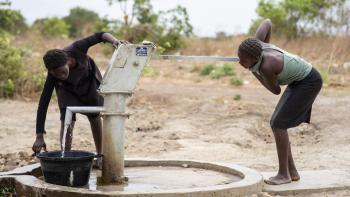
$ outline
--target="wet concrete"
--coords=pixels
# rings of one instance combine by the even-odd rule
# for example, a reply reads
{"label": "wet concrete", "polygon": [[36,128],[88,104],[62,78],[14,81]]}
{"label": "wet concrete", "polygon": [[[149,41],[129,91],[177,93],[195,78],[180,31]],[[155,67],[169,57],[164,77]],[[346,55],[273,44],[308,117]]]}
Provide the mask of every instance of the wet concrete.
{"label": "wet concrete", "polygon": [[95,197],[99,196],[110,197],[174,197],[210,197],[245,196],[258,193],[262,191],[262,176],[254,170],[233,164],[224,164],[193,161],[163,160],[138,160],[126,160],[125,165],[125,172],[129,179],[128,184],[118,186],[114,185],[100,186],[97,182],[97,178],[102,171],[93,171],[91,177],[89,185],[83,188],[75,188],[50,184],[46,183],[38,178],[41,176],[26,175],[41,168],[33,169],[36,165],[23,169],[17,169],[16,172],[23,172],[23,175],[11,175],[11,173],[0,175],[0,181],[10,181],[19,196],[31,196],[35,197],[50,196],[80,197],[82,196]]}
{"label": "wet concrete", "polygon": [[164,190],[180,189],[204,187],[214,186],[219,185],[223,185],[238,181],[243,179],[241,177],[230,174],[223,173],[211,170],[207,170],[198,168],[170,167],[164,167],[160,166],[158,167],[137,167],[125,168],[125,173],[129,180],[127,184],[117,185],[107,185],[99,184],[98,178],[101,176],[101,171],[94,170],[91,175],[89,183],[90,184],[86,187],[90,190],[95,190],[108,192],[111,191],[126,191],[141,192],[148,191],[148,192]]}

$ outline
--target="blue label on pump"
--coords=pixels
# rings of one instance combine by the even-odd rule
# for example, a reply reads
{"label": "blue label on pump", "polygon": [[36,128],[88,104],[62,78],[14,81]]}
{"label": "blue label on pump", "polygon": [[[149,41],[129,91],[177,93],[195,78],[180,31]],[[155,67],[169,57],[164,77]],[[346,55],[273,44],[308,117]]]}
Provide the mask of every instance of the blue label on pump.
{"label": "blue label on pump", "polygon": [[136,56],[147,56],[148,54],[148,52],[146,51],[148,51],[147,47],[137,47],[136,50]]}

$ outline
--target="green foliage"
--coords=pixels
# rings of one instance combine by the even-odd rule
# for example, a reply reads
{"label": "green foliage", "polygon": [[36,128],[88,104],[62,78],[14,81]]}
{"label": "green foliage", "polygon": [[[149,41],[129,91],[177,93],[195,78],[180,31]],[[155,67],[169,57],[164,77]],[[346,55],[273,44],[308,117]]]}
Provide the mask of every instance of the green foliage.
{"label": "green foliage", "polygon": [[210,73],[210,77],[213,79],[218,79],[222,77],[226,76],[225,72],[222,68],[218,67],[216,68]]}
{"label": "green foliage", "polygon": [[212,64],[207,64],[203,66],[200,72],[200,76],[201,75],[205,76],[203,75],[209,75],[215,68],[216,67]]}
{"label": "green foliage", "polygon": [[319,68],[319,71],[322,78],[324,84],[329,84],[330,80],[329,74],[325,69],[321,68]]}
{"label": "green foliage", "polygon": [[[158,13],[154,11],[150,0],[133,0],[131,15],[127,12],[127,0],[107,0],[111,4],[116,3],[120,4],[124,17],[124,24],[120,27],[116,33],[117,35],[133,43],[138,43],[144,40],[149,40],[153,42],[164,52],[178,49],[182,47],[186,46],[185,37],[192,36],[193,28],[189,22],[189,17],[186,8],[179,6],[170,10]],[[137,23],[133,25],[133,19],[136,19]]]}
{"label": "green foliage", "polygon": [[134,7],[133,6],[134,13],[138,22],[141,24],[153,24],[157,23],[158,19],[158,15],[153,12],[153,8],[150,2],[150,0],[135,0]]}
{"label": "green foliage", "polygon": [[233,68],[233,65],[225,63],[222,68],[222,69],[225,73],[226,76],[234,76],[236,74]]}
{"label": "green foliage", "polygon": [[149,66],[145,66],[143,70],[143,73],[142,73],[144,76],[153,77],[159,76],[160,73],[153,68],[154,67]]}
{"label": "green foliage", "polygon": [[[31,73],[33,74],[31,75],[29,80],[32,84],[33,91],[36,92],[42,91],[42,90],[44,87],[45,82],[46,78],[45,74],[47,73],[44,71],[40,71],[35,73]],[[40,65],[40,68],[44,68],[44,65]]]}
{"label": "green foliage", "polygon": [[260,0],[256,11],[259,17],[259,18],[254,21],[250,29],[250,33],[254,33],[261,21],[265,18],[270,18],[273,24],[275,33],[278,34],[284,35],[290,38],[315,32],[329,33],[336,27],[340,25],[339,15],[333,14],[334,10],[338,10],[344,7],[346,0],[286,0],[276,1]]}
{"label": "green foliage", "polygon": [[117,28],[119,24],[114,21],[109,20],[106,18],[101,18],[94,23],[94,28],[92,29],[96,32],[111,32],[116,28]]}
{"label": "green foliage", "polygon": [[159,37],[159,41],[158,39],[157,44],[163,47],[167,50],[172,50],[181,48],[185,46],[186,46],[186,41],[185,43],[184,37],[190,37],[193,33],[193,28],[191,24],[189,22],[189,18],[188,13],[185,7],[179,6],[176,7],[176,8],[163,12],[160,13],[160,21],[163,25],[162,24],[163,30],[163,36]]}
{"label": "green foliage", "polygon": [[11,1],[9,0],[0,0],[0,31],[3,31],[8,32],[14,34],[18,34],[22,32],[27,29],[27,24],[26,26],[25,20],[23,16],[20,12],[21,11],[13,10],[9,9],[10,4],[11,6]]}
{"label": "green foliage", "polygon": [[225,64],[221,67],[217,67],[210,73],[210,77],[213,79],[218,79],[225,76],[233,76],[235,75],[235,71],[233,69],[232,65],[228,64]]}
{"label": "green foliage", "polygon": [[[158,54],[162,54],[167,50],[165,48],[161,46],[157,46],[157,48],[156,49]],[[165,44],[167,44],[166,42]]]}
{"label": "green foliage", "polygon": [[289,36],[295,35],[297,33],[295,28],[294,30],[296,24],[290,24],[287,19],[287,14],[285,10],[281,4],[278,4],[274,1],[270,1],[260,0],[259,3],[258,7],[256,11],[260,18],[254,21],[250,29],[250,34],[254,34],[259,25],[265,17],[266,18],[270,18],[272,22],[274,27],[273,31],[277,34],[281,34]]}
{"label": "green foliage", "polygon": [[9,32],[13,34],[18,34],[27,29],[27,25],[25,24],[25,20],[21,13],[19,11],[7,9],[0,9],[0,30]]}
{"label": "green foliage", "polygon": [[199,72],[200,72],[200,75],[205,76],[209,75],[211,79],[218,79],[223,77],[230,76],[230,82],[232,85],[239,86],[243,85],[243,80],[237,76],[232,64],[231,64],[226,63],[221,66],[216,66],[212,64],[207,64],[202,67]]}
{"label": "green foliage", "polygon": [[15,93],[15,87],[14,82],[10,79],[8,79],[3,85],[3,96],[6,97],[13,97]]}
{"label": "green foliage", "polygon": [[16,90],[16,83],[19,79],[21,76],[22,65],[23,57],[23,52],[19,49],[15,48],[11,46],[10,37],[8,34],[4,33],[0,33],[0,97],[12,97],[14,94]]}
{"label": "green foliage", "polygon": [[241,100],[241,95],[239,94],[237,94],[232,98],[237,101]]}
{"label": "green foliage", "polygon": [[100,31],[104,31],[108,30],[108,25],[109,21],[106,19],[102,19],[97,15],[99,14],[81,7],[71,8],[69,15],[65,17],[64,16],[64,20],[69,26],[69,33],[70,37],[81,37],[88,34],[91,34],[91,32]]}
{"label": "green foliage", "polygon": [[40,19],[36,20],[33,25],[34,28],[38,28],[42,33],[44,35],[50,37],[63,37],[68,35],[69,33],[69,25],[62,19],[55,17],[51,17],[53,18],[48,18]]}
{"label": "green foliage", "polygon": [[224,64],[224,65],[220,67],[220,66],[218,67],[212,64],[205,64],[200,71],[200,75],[211,75],[209,76],[213,79],[218,79],[225,76],[234,76],[235,74],[235,72],[231,64]]}
{"label": "green foliage", "polygon": [[239,86],[243,85],[243,80],[237,76],[232,76],[230,80],[230,84],[235,86]]}
{"label": "green foliage", "polygon": [[124,26],[120,29],[118,33],[119,37],[122,37],[132,43],[139,43],[145,40],[152,40],[154,43],[158,38],[157,34],[158,35],[161,34],[162,29],[158,26],[155,24],[139,24],[131,27],[125,26]]}

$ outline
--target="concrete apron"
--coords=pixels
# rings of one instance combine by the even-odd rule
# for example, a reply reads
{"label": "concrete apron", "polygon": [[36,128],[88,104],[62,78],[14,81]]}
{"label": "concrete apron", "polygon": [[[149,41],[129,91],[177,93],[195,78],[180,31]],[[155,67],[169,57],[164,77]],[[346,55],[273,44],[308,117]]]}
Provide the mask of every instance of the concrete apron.
{"label": "concrete apron", "polygon": [[[270,185],[264,184],[263,191],[270,193],[268,194],[285,195],[307,194],[316,193],[329,191],[342,190],[350,190],[350,171],[342,170],[320,170],[316,171],[299,171],[301,178],[299,181],[293,182],[289,184],[279,185],[273,186],[275,185]],[[269,177],[274,176],[276,172],[272,173],[273,172],[264,172],[263,175],[264,179],[268,179]]]}
{"label": "concrete apron", "polygon": [[[254,170],[240,166],[231,164],[211,163],[195,161],[160,160],[125,160],[125,168],[131,167],[174,167],[197,168],[205,170],[211,170],[236,176],[241,179],[237,181],[224,184],[215,185],[211,185],[207,187],[200,187],[179,189],[157,190],[140,192],[126,191],[110,191],[106,192],[97,190],[95,191],[84,188],[75,188],[50,184],[46,183],[38,178],[40,175],[40,164],[36,164],[19,168],[9,172],[0,173],[0,186],[10,186],[15,187],[16,191],[19,196],[54,196],[76,197],[85,196],[112,196],[119,197],[123,196],[134,197],[178,197],[182,196],[195,197],[206,197],[213,196],[217,197],[224,196],[246,196],[259,193],[262,191],[262,178],[261,174]],[[179,182],[183,177],[179,177]]]}

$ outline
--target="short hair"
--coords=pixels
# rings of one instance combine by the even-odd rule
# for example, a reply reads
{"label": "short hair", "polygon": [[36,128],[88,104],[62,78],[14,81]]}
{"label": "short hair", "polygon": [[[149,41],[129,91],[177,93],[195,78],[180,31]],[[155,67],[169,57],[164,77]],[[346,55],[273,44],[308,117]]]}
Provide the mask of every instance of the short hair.
{"label": "short hair", "polygon": [[52,50],[48,50],[44,56],[43,59],[45,66],[48,70],[50,70],[63,66],[67,63],[68,59],[68,57],[67,53],[60,49],[50,49]]}
{"label": "short hair", "polygon": [[257,60],[259,59],[262,53],[262,46],[259,40],[255,38],[249,38],[245,40],[240,44],[238,51],[239,49],[239,52],[246,54]]}

